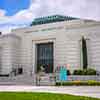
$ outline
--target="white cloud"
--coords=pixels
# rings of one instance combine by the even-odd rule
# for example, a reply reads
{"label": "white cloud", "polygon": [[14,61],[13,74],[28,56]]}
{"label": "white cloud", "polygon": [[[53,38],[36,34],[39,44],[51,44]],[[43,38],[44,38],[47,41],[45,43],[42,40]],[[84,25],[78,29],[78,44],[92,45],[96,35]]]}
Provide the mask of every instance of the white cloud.
{"label": "white cloud", "polygon": [[5,11],[0,9],[0,17],[3,17],[5,15]]}
{"label": "white cloud", "polygon": [[41,8],[42,9],[38,10],[37,15],[42,16],[42,15],[55,14],[55,13],[58,14],[62,14],[70,16],[80,17],[81,18],[85,18],[97,20],[100,20],[100,0],[43,0],[43,1],[41,0],[40,5],[41,3]]}
{"label": "white cloud", "polygon": [[26,25],[26,26],[31,23],[31,22],[35,17],[51,15],[56,14],[61,14],[63,15],[76,17],[89,19],[98,20],[100,21],[100,0],[32,0],[30,7],[27,9],[25,9],[19,12],[13,16],[9,17],[5,16],[5,12],[4,10],[0,10],[0,26],[3,26],[1,27],[0,28],[1,32],[3,30],[7,30],[7,32],[13,28],[22,27]]}
{"label": "white cloud", "polygon": [[9,32],[11,31],[9,30],[20,27],[24,27],[30,24],[35,17],[35,15],[37,11],[38,7],[39,9],[39,5],[38,1],[33,2],[35,3],[32,2],[31,6],[27,9],[23,10],[19,12],[13,16],[7,17],[9,16],[5,16],[5,11],[4,10],[0,10],[0,31],[3,31],[4,35],[5,34]]}

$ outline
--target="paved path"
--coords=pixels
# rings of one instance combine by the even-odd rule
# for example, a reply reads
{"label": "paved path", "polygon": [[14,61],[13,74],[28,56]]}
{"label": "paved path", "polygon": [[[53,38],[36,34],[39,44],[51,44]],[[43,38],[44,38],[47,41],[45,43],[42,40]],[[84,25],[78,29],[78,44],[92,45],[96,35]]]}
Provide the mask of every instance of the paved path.
{"label": "paved path", "polygon": [[62,87],[47,86],[38,86],[40,87],[34,86],[0,86],[0,91],[12,91],[10,92],[14,91],[18,91],[19,93],[19,91],[30,92],[42,92],[57,93],[61,93],[68,94],[77,95],[86,96],[100,98],[100,87],[98,86],[68,86],[64,87],[60,86]]}

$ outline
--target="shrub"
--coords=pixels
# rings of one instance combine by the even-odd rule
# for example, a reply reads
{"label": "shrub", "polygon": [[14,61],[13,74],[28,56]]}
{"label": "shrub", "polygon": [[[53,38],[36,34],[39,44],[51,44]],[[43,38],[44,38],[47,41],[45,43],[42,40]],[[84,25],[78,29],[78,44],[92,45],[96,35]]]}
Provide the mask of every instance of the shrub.
{"label": "shrub", "polygon": [[94,85],[100,86],[100,82],[98,82],[94,80],[89,80],[88,83],[88,85],[93,86],[91,85],[95,86]]}
{"label": "shrub", "polygon": [[96,85],[96,81],[94,80],[88,80],[88,85]]}
{"label": "shrub", "polygon": [[96,75],[96,70],[92,69],[88,68],[90,69],[87,69],[86,74],[89,75]]}
{"label": "shrub", "polygon": [[72,85],[79,86],[100,86],[100,81],[88,80],[90,81],[81,81],[77,80],[79,81],[73,81],[61,82],[56,82],[56,86],[62,86],[60,85],[65,86],[74,86]]}
{"label": "shrub", "polygon": [[87,84],[88,86],[87,81],[81,81],[80,84],[80,86],[87,86]]}
{"label": "shrub", "polygon": [[83,71],[79,69],[78,70],[74,70],[73,75],[82,75],[83,73]]}
{"label": "shrub", "polygon": [[73,81],[73,85],[80,85],[81,81],[77,80],[75,81]]}
{"label": "shrub", "polygon": [[67,81],[69,82],[56,82],[56,86],[70,86],[74,85],[72,81]]}
{"label": "shrub", "polygon": [[70,70],[67,70],[67,75],[71,75],[71,74]]}
{"label": "shrub", "polygon": [[89,68],[90,69],[86,69],[80,70],[82,69],[74,70],[73,75],[96,75],[96,70]]}
{"label": "shrub", "polygon": [[87,69],[83,69],[82,71],[82,75],[87,75]]}
{"label": "shrub", "polygon": [[65,85],[70,86],[74,85],[73,84],[72,82],[66,82],[68,83],[64,82],[60,85],[67,86]]}

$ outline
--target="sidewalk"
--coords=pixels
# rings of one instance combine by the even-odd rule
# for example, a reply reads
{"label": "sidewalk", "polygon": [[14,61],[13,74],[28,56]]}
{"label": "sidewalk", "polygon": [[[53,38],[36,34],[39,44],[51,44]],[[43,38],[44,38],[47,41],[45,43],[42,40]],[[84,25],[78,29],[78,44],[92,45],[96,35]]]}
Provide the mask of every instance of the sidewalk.
{"label": "sidewalk", "polygon": [[48,86],[38,86],[40,87],[34,86],[0,86],[0,92],[4,91],[5,92],[10,92],[8,91],[13,92],[42,92],[57,93],[68,94],[77,95],[84,96],[93,97],[100,98],[100,87],[98,86],[68,86],[64,87],[60,86],[62,87]]}

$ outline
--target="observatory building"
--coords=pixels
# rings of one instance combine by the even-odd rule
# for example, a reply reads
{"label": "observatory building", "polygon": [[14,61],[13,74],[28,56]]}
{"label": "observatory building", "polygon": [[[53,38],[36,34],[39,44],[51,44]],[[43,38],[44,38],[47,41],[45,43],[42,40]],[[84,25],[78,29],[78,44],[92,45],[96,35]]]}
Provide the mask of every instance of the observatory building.
{"label": "observatory building", "polygon": [[32,79],[35,80],[34,77],[38,72],[41,68],[41,66],[44,66],[45,71],[45,75],[48,75],[54,73],[58,65],[59,66],[67,66],[67,70],[68,69],[72,72],[76,69],[92,68],[96,70],[100,71],[100,22],[90,20],[86,20],[67,16],[56,15],[50,16],[38,18],[34,19],[30,27],[21,28],[13,30],[10,34],[2,35],[1,33],[0,38],[0,76],[5,76],[9,77],[13,76],[16,77],[27,78],[21,81],[30,81],[29,76],[32,76]]}

